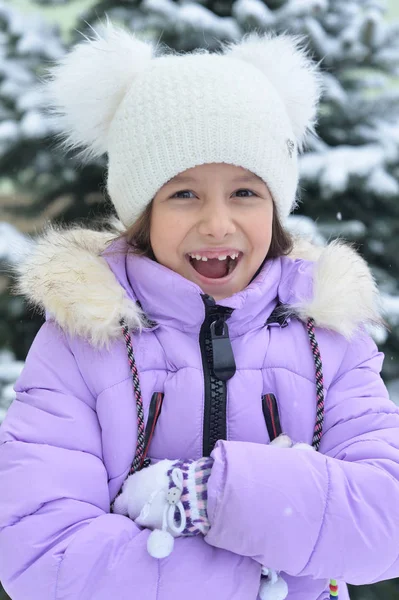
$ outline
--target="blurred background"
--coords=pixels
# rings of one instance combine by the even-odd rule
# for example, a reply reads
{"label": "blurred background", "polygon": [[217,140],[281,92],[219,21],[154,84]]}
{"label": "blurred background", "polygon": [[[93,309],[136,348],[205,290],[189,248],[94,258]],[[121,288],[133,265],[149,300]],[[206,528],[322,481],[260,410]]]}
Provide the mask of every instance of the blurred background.
{"label": "blurred background", "polygon": [[[68,48],[108,15],[113,21],[124,24],[144,37],[159,40],[176,49],[186,51],[201,47],[217,49],[219,41],[237,41],[248,31],[287,31],[305,35],[316,58],[323,59],[325,93],[319,116],[318,139],[314,139],[301,159],[301,206],[290,222],[291,230],[305,232],[322,243],[340,236],[354,243],[371,266],[381,291],[383,304],[390,331],[373,330],[372,335],[385,355],[383,375],[393,401],[399,404],[399,0],[393,0],[93,0],[0,0],[0,423],[13,399],[13,384],[21,371],[28,349],[43,320],[41,315],[30,311],[21,298],[11,294],[12,268],[27,250],[27,238],[36,236],[49,221],[60,223],[82,222],[113,211],[104,191],[105,161],[96,160],[82,168],[70,157],[65,157],[57,148],[53,137],[57,132],[55,125],[42,109],[37,83],[46,68]],[[351,587],[351,599],[356,600],[393,600],[399,598],[399,579],[370,586]],[[9,599],[0,585],[0,600]]]}

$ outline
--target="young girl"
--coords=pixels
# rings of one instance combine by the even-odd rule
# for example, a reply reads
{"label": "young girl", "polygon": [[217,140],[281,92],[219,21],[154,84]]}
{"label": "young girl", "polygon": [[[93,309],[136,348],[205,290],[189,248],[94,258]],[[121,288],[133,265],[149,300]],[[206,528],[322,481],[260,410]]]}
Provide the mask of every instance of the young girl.
{"label": "young girl", "polygon": [[348,600],[346,583],[365,584],[399,576],[399,411],[389,400],[380,373],[383,357],[365,330],[368,322],[380,322],[376,287],[366,264],[350,247],[338,242],[321,249],[298,239],[293,243],[286,229],[286,217],[294,207],[298,181],[298,153],[314,123],[319,93],[319,73],[296,38],[253,34],[213,55],[203,51],[185,55],[163,52],[108,23],[103,35],[79,44],[55,67],[48,88],[69,148],[83,147],[90,155],[108,154],[108,190],[120,219],[116,232],[51,228],[37,242],[20,271],[19,290],[47,314],[15,387],[16,397],[1,428],[0,467],[0,579],[12,600],[124,600],[144,597],[153,600],[283,600]]}

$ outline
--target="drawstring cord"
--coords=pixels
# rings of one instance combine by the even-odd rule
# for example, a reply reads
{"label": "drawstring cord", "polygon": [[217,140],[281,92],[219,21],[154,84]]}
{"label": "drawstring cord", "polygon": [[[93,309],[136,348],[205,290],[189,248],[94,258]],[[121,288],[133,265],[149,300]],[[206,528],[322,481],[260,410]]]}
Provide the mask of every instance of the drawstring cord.
{"label": "drawstring cord", "polygon": [[[324,422],[324,412],[325,408],[324,401],[324,381],[321,356],[315,333],[315,320],[309,317],[306,324],[315,366],[316,382],[317,405],[316,406],[316,421],[312,443],[312,445],[316,451],[319,450],[322,434]],[[329,585],[330,600],[338,600],[338,585],[336,579],[331,579]]]}
{"label": "drawstring cord", "polygon": [[[145,456],[145,431],[143,403],[138,372],[135,360],[131,338],[128,327],[123,317],[120,322],[127,350],[129,363],[132,376],[137,412],[138,434],[135,454],[133,462],[128,475],[130,475],[141,469],[146,467],[149,463]],[[312,351],[315,366],[317,402],[316,409],[316,420],[313,437],[312,444],[316,451],[318,450],[321,442],[324,420],[324,383],[321,357],[315,333],[315,322],[313,318],[308,318],[306,325]],[[180,527],[185,517],[184,509],[181,510],[179,502],[175,505],[167,506],[165,510],[163,526],[165,521],[167,527],[177,527],[174,522],[176,507],[180,512]],[[336,580],[331,579],[329,587],[330,595],[330,600],[338,600],[338,586]],[[122,489],[121,487],[116,497],[120,495]],[[173,508],[173,519],[170,515]],[[113,508],[113,503],[111,506],[111,513]],[[180,476],[176,474],[176,479]],[[174,533],[179,533],[176,529]]]}
{"label": "drawstring cord", "polygon": [[[139,377],[133,350],[132,342],[128,327],[124,319],[122,318],[119,323],[120,323],[125,341],[132,378],[137,412],[137,440],[135,454],[131,467],[127,476],[132,474],[147,466],[150,463],[145,461],[145,433],[144,410]],[[122,492],[122,487],[121,487],[111,505],[111,511],[112,513],[115,500]]]}
{"label": "drawstring cord", "polygon": [[308,318],[306,325],[312,351],[315,366],[316,382],[317,403],[316,408],[316,421],[312,443],[312,445],[316,451],[319,449],[322,433],[324,421],[324,382],[321,357],[315,333],[315,322],[313,318]]}

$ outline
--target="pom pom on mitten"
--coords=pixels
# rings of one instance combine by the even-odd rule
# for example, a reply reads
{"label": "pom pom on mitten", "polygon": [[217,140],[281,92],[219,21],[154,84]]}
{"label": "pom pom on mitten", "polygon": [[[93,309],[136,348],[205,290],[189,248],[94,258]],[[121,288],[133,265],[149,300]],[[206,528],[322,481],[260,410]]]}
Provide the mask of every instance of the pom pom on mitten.
{"label": "pom pom on mitten", "polygon": [[167,531],[157,529],[152,531],[147,541],[147,548],[148,552],[151,556],[155,558],[160,559],[164,558],[170,555],[173,549],[174,545],[174,537]]}
{"label": "pom pom on mitten", "polygon": [[288,594],[288,588],[287,584],[282,577],[278,575],[275,571],[262,567],[262,574],[265,578],[262,578],[259,590],[259,596],[261,600],[285,600]]}
{"label": "pom pom on mitten", "polygon": [[[167,491],[160,492],[163,501],[162,518],[162,528],[155,529],[148,538],[147,547],[149,554],[156,558],[163,558],[169,555],[173,549],[174,537],[199,535],[199,533],[206,534],[210,528],[207,513],[207,484],[211,471],[213,459],[209,457],[194,461],[176,461],[168,471],[169,483]],[[145,506],[136,520],[137,524],[151,528],[155,522],[152,507],[155,498],[151,498]]]}

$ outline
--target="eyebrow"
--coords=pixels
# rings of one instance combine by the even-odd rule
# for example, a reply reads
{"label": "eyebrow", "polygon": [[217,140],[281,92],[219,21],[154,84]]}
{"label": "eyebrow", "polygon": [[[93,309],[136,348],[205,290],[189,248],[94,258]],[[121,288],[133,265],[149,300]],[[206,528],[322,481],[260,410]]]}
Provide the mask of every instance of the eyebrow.
{"label": "eyebrow", "polygon": [[[264,183],[261,178],[254,174],[250,174],[246,175],[243,175],[236,177],[231,180],[234,183],[255,182],[260,183]],[[197,183],[198,181],[196,178],[185,175],[178,175],[167,182],[165,185],[177,183],[190,183],[194,182]]]}

